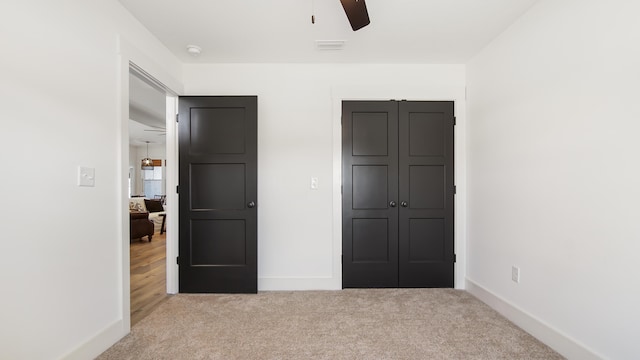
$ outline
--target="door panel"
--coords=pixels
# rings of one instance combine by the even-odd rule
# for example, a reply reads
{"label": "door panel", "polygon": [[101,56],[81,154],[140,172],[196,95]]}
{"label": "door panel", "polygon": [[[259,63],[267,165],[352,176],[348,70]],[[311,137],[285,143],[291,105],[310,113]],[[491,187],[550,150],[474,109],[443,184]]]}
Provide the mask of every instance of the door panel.
{"label": "door panel", "polygon": [[453,209],[454,199],[453,164],[454,148],[453,127],[454,129],[453,102],[404,102],[399,102],[399,137],[410,141],[399,141],[399,197],[407,206],[401,206],[399,212],[399,287],[453,287],[454,261]]}
{"label": "door panel", "polygon": [[191,164],[191,184],[190,182],[191,211],[214,210],[244,209],[246,203],[245,194],[246,175],[245,164]]}
{"label": "door panel", "polygon": [[[443,156],[445,153],[445,146],[446,142],[444,138],[433,136],[427,134],[444,134],[445,125],[444,114],[438,113],[410,112],[409,114],[409,156]],[[428,141],[425,141],[425,135],[429,137]]]}
{"label": "door panel", "polygon": [[257,293],[257,212],[255,206],[257,198],[257,97],[180,97],[179,102],[179,114],[180,186],[179,198],[180,214],[179,267],[180,292],[202,292]]}
{"label": "door panel", "polygon": [[354,263],[363,263],[372,262],[385,263],[389,261],[389,238],[388,219],[353,219],[352,223],[353,233],[353,254],[352,259]]}
{"label": "door panel", "polygon": [[410,209],[443,209],[445,201],[445,171],[444,166],[438,165],[413,165],[409,167],[409,188],[408,201]]}
{"label": "door panel", "polygon": [[353,148],[352,155],[357,156],[388,156],[388,114],[384,112],[378,113],[367,112],[365,113],[352,113],[352,144]]}
{"label": "door panel", "polygon": [[387,209],[388,189],[388,166],[382,165],[354,165],[352,168],[353,209]]}
{"label": "door panel", "polygon": [[[191,154],[245,154],[245,134],[246,128],[245,120],[246,116],[244,108],[192,108],[190,112],[191,118],[191,125],[190,129],[191,141],[190,150]],[[199,134],[211,134],[208,136],[204,137]]]}
{"label": "door panel", "polygon": [[245,236],[246,222],[243,220],[192,220],[191,224],[192,240],[191,246],[192,266],[222,266],[227,265],[242,266],[246,265],[246,247]]}
{"label": "door panel", "polygon": [[391,201],[397,202],[397,108],[394,102],[343,102],[343,269],[343,287],[396,287],[398,279],[398,229],[397,208],[389,205]]}
{"label": "door panel", "polygon": [[443,219],[409,219],[409,263],[440,261],[445,261],[445,228]]}

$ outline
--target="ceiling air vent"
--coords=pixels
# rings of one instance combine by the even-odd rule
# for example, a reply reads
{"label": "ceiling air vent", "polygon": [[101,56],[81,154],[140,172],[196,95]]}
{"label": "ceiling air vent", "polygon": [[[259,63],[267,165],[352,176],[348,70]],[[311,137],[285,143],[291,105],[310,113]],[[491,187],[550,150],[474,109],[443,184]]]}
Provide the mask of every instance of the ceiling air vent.
{"label": "ceiling air vent", "polygon": [[316,40],[316,48],[319,50],[341,50],[343,49],[346,42],[345,40]]}

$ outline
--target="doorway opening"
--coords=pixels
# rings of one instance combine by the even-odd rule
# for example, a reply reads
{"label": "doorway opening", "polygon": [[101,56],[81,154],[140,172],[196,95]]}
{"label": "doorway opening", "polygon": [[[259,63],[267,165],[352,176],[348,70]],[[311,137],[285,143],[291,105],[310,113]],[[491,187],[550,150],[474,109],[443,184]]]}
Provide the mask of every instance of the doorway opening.
{"label": "doorway opening", "polygon": [[[130,242],[129,246],[130,256],[130,267],[131,325],[134,325],[146,316],[168,297],[166,289],[166,234],[163,227],[166,223],[165,201],[166,197],[166,169],[163,165],[166,161],[166,94],[163,90],[130,69],[129,76],[129,180]],[[152,159],[151,164],[143,164],[144,159]]]}
{"label": "doorway opening", "polygon": [[129,253],[127,267],[128,282],[124,288],[129,298],[129,309],[122,315],[130,317],[130,325],[134,325],[151,312],[174,292],[175,283],[171,281],[174,272],[173,263],[168,261],[174,255],[173,244],[177,242],[172,217],[177,214],[177,206],[172,205],[176,200],[169,190],[175,186],[176,179],[177,159],[175,118],[176,100],[175,94],[165,86],[133,63],[129,63],[128,76],[128,118],[123,126],[127,129],[123,149],[129,155],[122,158],[128,171],[124,174],[127,178],[126,199],[129,220],[123,224],[129,228],[129,240],[125,250]]}

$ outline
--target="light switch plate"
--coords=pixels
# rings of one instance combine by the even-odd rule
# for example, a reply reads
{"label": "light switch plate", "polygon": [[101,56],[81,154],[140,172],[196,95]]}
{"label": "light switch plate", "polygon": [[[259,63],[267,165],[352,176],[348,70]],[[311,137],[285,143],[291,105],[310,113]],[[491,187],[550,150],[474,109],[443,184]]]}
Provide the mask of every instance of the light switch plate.
{"label": "light switch plate", "polygon": [[316,177],[311,177],[310,186],[311,189],[313,190],[317,190],[318,188],[318,178]]}
{"label": "light switch plate", "polygon": [[94,168],[79,166],[78,169],[78,186],[90,187],[94,187],[95,185],[95,168]]}
{"label": "light switch plate", "polygon": [[512,281],[518,283],[520,282],[520,268],[515,266],[512,266]]}

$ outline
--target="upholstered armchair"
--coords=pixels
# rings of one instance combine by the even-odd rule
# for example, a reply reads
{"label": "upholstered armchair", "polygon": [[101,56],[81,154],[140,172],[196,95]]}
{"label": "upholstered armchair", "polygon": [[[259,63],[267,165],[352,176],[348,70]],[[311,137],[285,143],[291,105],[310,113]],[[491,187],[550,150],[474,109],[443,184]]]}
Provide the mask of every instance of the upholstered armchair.
{"label": "upholstered armchair", "polygon": [[150,242],[154,233],[154,223],[149,220],[149,212],[142,212],[130,211],[130,240],[141,238],[144,236],[147,236],[149,241]]}

